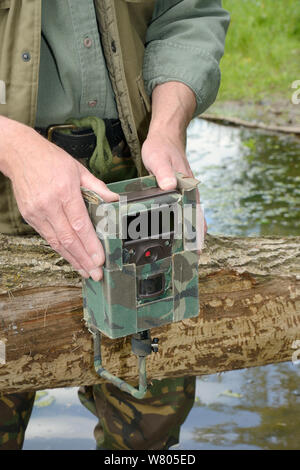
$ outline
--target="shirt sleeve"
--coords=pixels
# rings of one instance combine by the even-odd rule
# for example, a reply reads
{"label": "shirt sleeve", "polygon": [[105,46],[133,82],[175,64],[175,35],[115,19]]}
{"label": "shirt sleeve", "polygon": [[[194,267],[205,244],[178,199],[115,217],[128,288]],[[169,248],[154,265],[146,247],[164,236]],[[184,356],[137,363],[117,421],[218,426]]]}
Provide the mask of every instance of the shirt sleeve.
{"label": "shirt sleeve", "polygon": [[222,0],[185,0],[181,1],[167,0],[159,0],[156,4],[152,20],[148,27],[146,39],[146,46],[144,58],[143,73],[147,93],[151,96],[154,87],[159,84],[170,81],[177,81],[182,82],[191,88],[195,93],[197,104],[195,116],[204,112],[215,101],[220,84],[220,75],[219,63],[224,51],[225,36],[230,20],[228,12],[222,8]]}

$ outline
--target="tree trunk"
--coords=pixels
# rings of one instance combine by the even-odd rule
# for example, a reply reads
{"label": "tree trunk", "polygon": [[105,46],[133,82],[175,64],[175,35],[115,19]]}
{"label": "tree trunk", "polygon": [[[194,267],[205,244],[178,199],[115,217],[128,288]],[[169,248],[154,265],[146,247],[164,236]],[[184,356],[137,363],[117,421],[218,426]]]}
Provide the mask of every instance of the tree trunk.
{"label": "tree trunk", "polygon": [[[149,379],[191,375],[213,374],[217,372],[292,360],[292,355],[297,355],[296,347],[300,342],[300,298],[299,293],[300,255],[299,238],[236,238],[207,236],[206,245],[200,259],[199,283],[200,289],[200,310],[199,317],[151,330],[151,335],[159,338],[159,352],[147,357],[147,371]],[[93,352],[91,335],[87,330],[82,319],[81,280],[71,267],[42,240],[36,237],[7,237],[0,234],[0,392],[11,392],[69,386],[87,385],[101,382],[93,369]],[[104,368],[132,383],[137,381],[137,358],[131,353],[130,338],[115,340],[103,338],[102,348]]]}
{"label": "tree trunk", "polygon": [[217,115],[213,114],[203,113],[200,118],[208,121],[236,126],[241,126],[249,128],[258,129],[262,129],[268,131],[277,132],[300,135],[300,126],[286,126],[270,125],[262,123],[248,121],[240,118],[221,115]]}

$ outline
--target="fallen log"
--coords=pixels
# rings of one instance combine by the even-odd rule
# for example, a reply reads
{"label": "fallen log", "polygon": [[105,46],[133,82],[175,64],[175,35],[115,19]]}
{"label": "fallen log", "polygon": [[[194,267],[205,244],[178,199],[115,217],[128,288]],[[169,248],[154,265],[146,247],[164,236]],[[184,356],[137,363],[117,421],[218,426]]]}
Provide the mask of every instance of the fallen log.
{"label": "fallen log", "polygon": [[[300,264],[300,237],[278,238],[239,238],[207,236],[205,249],[201,255],[199,280],[200,294],[200,312],[199,317],[152,330],[152,335],[159,338],[159,352],[150,356],[147,360],[148,378],[153,379],[190,375],[200,375],[284,361],[290,361],[300,338],[300,303],[299,286]],[[92,341],[82,319],[81,281],[76,272],[39,237],[7,237],[0,234],[0,392],[11,392],[97,383],[101,382],[94,371]],[[115,340],[104,338],[102,347],[104,368],[132,383],[137,381],[137,360],[131,352],[130,338]]]}
{"label": "fallen log", "polygon": [[270,125],[259,122],[255,122],[242,119],[235,117],[205,113],[204,113],[198,117],[208,121],[230,125],[235,126],[239,126],[256,129],[261,129],[266,131],[283,133],[290,134],[300,135],[300,126],[286,126]]}

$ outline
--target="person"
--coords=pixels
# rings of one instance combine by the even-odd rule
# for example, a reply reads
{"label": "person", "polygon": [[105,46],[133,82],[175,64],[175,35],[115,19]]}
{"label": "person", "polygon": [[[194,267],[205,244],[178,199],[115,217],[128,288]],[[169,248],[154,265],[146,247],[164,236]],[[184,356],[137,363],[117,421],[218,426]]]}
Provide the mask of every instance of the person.
{"label": "person", "polygon": [[[219,62],[222,56],[229,15],[222,7],[221,0],[141,0],[137,1],[123,0],[6,0],[0,5],[0,232],[14,235],[39,234],[84,277],[101,281],[104,252],[90,221],[80,191],[81,186],[95,191],[106,201],[117,200],[118,196],[106,187],[107,182],[149,173],[155,175],[160,189],[172,189],[176,187],[175,171],[193,176],[185,152],[186,130],[191,119],[204,111],[215,100],[220,81]],[[195,381],[192,377],[156,382],[144,400],[135,400],[109,384],[80,388],[80,399],[100,419],[95,431],[98,448],[115,449],[166,449],[178,441],[179,429],[193,403]],[[2,395],[0,402],[0,449],[21,449],[34,398],[34,393]],[[89,166],[98,138],[94,126],[86,126],[86,118],[93,122],[101,118],[114,157],[111,173],[96,177]],[[70,117],[80,124],[65,131],[61,125],[69,123]]]}

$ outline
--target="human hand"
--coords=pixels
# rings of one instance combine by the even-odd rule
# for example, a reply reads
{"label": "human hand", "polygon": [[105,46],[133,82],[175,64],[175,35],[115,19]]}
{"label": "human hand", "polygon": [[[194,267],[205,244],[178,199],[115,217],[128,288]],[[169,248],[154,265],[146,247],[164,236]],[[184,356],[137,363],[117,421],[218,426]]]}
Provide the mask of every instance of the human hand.
{"label": "human hand", "polygon": [[[187,158],[186,151],[186,129],[193,115],[195,107],[195,97],[193,92],[184,84],[177,82],[168,82],[157,86],[153,91],[152,98],[152,105],[153,109],[151,122],[148,134],[142,148],[142,157],[145,167],[151,174],[155,176],[159,187],[164,190],[175,189],[177,183],[175,173],[178,172],[190,177],[194,177]],[[198,194],[199,212],[198,229],[206,235],[207,229],[207,225],[200,206],[200,199]]]}
{"label": "human hand", "polygon": [[94,191],[106,201],[115,201],[119,198],[118,194],[111,192],[104,183],[96,178],[82,165],[62,149],[48,141],[32,129],[17,122],[1,117],[0,160],[0,170],[11,179],[17,203],[22,216],[50,245],[56,251],[63,257],[85,278],[92,277],[96,282],[102,278],[102,271],[101,267],[104,263],[105,257],[102,245],[96,234],[86,209],[80,190],[81,186]]}
{"label": "human hand", "polygon": [[[190,177],[195,178],[189,164],[186,156],[184,143],[177,134],[166,135],[161,129],[155,132],[149,132],[142,149],[143,162],[149,173],[154,175],[160,188],[164,190],[176,189],[177,183],[175,173],[178,172]],[[207,226],[200,203],[199,192],[197,195],[198,210],[197,225],[198,238],[197,243],[198,251],[201,251],[204,237],[207,232]]]}
{"label": "human hand", "polygon": [[144,143],[142,149],[142,158],[145,166],[149,173],[154,175],[160,188],[166,190],[175,189],[177,183],[175,173],[178,172],[182,173],[187,176],[193,177],[193,174],[186,156],[184,138],[175,131],[163,127],[159,128],[150,129],[147,138]]}

